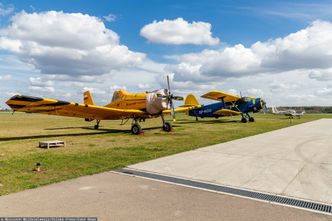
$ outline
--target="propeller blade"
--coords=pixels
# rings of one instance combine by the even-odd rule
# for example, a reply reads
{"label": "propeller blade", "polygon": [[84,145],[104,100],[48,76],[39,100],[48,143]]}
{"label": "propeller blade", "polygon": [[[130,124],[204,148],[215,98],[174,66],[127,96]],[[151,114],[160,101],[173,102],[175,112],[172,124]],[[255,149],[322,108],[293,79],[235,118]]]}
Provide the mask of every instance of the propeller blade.
{"label": "propeller blade", "polygon": [[172,100],[170,100],[171,112],[171,116],[173,121],[175,121],[175,111],[174,106]]}
{"label": "propeller blade", "polygon": [[175,120],[175,110],[173,102],[173,98],[174,100],[181,99],[179,96],[173,96],[173,94],[171,92],[170,84],[169,75],[167,75],[167,79],[168,95],[168,101],[170,106],[171,112],[171,116],[174,122]]}
{"label": "propeller blade", "polygon": [[170,88],[169,75],[167,75],[167,81],[168,91],[170,95],[171,93],[170,92]]}

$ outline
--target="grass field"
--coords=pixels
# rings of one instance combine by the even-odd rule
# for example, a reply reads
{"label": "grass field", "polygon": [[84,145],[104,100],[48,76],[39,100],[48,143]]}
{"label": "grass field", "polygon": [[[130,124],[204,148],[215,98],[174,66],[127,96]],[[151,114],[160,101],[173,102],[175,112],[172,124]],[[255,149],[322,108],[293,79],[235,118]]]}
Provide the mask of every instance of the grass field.
{"label": "grass field", "polygon": [[[0,113],[0,195],[18,191],[81,176],[110,170],[132,164],[213,144],[224,142],[261,133],[322,118],[331,118],[332,115],[306,115],[300,119],[294,119],[292,124],[283,116],[256,114],[256,122],[244,124],[239,122],[239,117],[216,119],[203,119],[198,122],[184,115],[177,115],[178,119],[174,126],[174,131],[168,134],[160,130],[161,119],[152,119],[140,124],[145,130],[145,134],[141,136],[135,136],[130,133],[130,122],[123,126],[119,125],[121,121],[103,121],[99,130],[93,130],[94,122],[85,122],[81,119],[42,115],[17,113],[13,115],[8,113]],[[38,148],[38,142],[46,140],[56,140],[54,139],[66,140],[66,147],[46,149]],[[42,166],[42,172],[38,173],[32,171],[38,161]]]}

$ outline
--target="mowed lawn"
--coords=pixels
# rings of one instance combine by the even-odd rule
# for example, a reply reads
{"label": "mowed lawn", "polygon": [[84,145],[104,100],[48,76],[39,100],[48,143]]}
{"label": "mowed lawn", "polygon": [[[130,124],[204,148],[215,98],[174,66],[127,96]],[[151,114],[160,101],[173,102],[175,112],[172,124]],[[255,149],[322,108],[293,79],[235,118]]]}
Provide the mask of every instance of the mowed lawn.
{"label": "mowed lawn", "polygon": [[[213,119],[202,119],[196,122],[194,118],[190,118],[185,115],[177,115],[178,120],[174,124],[174,132],[166,133],[161,130],[161,118],[151,119],[140,124],[145,130],[144,135],[136,136],[130,133],[131,120],[126,125],[120,126],[121,121],[102,121],[99,131],[93,129],[94,122],[86,122],[82,119],[33,114],[16,113],[13,115],[9,113],[0,113],[0,195],[23,190],[76,177],[110,170],[136,163],[209,145],[228,141],[294,125],[322,118],[331,118],[332,115],[316,115],[306,114],[302,119],[294,119],[292,123],[284,116],[276,116],[269,114],[255,114],[256,122],[243,124],[239,122],[240,117]],[[38,148],[38,142],[47,140],[63,140],[67,143],[66,147],[46,149]],[[37,162],[41,163],[42,172],[37,173],[32,171]]]}

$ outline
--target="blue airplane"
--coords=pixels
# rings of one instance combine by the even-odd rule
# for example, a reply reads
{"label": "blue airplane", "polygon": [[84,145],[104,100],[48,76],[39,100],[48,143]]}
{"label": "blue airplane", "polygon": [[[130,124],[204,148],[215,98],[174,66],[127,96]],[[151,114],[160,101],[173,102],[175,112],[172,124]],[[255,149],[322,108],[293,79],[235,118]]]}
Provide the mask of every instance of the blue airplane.
{"label": "blue airplane", "polygon": [[227,116],[232,116],[241,115],[242,117],[241,122],[245,123],[249,121],[250,122],[254,122],[254,118],[248,114],[251,113],[257,113],[262,109],[266,109],[266,104],[264,100],[260,98],[250,97],[240,97],[232,94],[214,90],[201,96],[203,98],[220,101],[219,102],[206,105],[200,105],[196,97],[192,94],[187,95],[183,106],[199,106],[198,108],[188,111],[189,116],[197,117],[196,118],[197,121],[199,117],[202,118],[212,118],[210,117],[217,118]]}

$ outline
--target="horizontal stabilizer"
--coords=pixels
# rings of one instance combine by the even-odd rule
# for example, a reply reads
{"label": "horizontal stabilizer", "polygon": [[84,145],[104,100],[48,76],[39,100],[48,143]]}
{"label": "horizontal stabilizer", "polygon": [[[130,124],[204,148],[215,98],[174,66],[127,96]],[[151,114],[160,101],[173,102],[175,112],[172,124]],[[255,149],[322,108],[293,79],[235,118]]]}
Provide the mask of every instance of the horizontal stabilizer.
{"label": "horizontal stabilizer", "polygon": [[214,114],[225,116],[234,116],[239,115],[242,113],[240,112],[228,109],[221,109],[219,110],[214,112]]}

